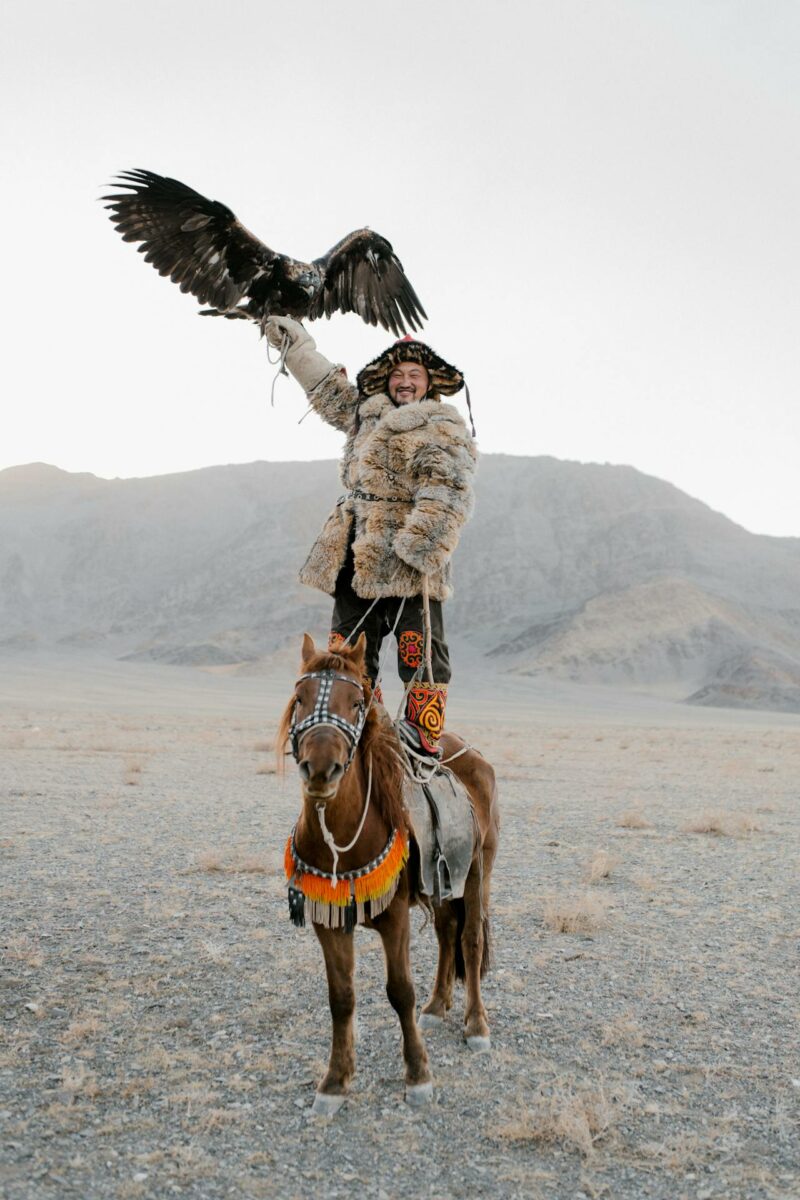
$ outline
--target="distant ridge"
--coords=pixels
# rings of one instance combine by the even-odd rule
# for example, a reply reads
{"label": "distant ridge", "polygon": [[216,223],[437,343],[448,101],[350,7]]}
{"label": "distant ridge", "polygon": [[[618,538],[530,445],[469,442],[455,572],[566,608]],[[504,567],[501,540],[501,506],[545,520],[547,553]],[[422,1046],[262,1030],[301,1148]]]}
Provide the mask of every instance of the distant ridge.
{"label": "distant ridge", "polygon": [[[476,512],[456,553],[456,594],[448,606],[448,628],[491,657],[486,662],[506,670],[588,681],[668,686],[691,701],[800,710],[800,539],[755,536],[673,486],[628,467],[485,454],[479,466]],[[301,587],[295,578],[314,537],[341,490],[334,462],[253,463],[150,478],[108,480],[37,463],[0,470],[0,643],[8,648],[57,643],[102,648],[114,656],[209,665],[254,663],[294,643],[302,629],[324,630],[331,610],[327,597]]]}

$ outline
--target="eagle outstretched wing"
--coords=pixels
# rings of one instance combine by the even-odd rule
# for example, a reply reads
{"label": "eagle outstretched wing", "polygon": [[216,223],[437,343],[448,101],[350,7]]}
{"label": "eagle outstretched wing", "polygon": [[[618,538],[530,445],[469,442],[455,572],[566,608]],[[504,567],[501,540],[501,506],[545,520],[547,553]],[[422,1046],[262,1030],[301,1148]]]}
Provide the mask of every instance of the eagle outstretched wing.
{"label": "eagle outstretched wing", "polygon": [[357,313],[366,322],[375,326],[378,322],[397,336],[406,330],[406,324],[413,330],[422,328],[421,318],[428,318],[390,243],[379,234],[365,228],[348,234],[323,257],[313,261],[322,278],[322,285],[312,302],[309,316],[313,318],[324,315],[329,318],[334,311]]}
{"label": "eagle outstretched wing", "polygon": [[114,225],[125,241],[141,243],[137,248],[156,269],[211,308],[215,315],[250,318],[262,325],[270,315],[288,315],[298,319],[328,317],[335,311],[358,313],[366,323],[382,325],[397,336],[407,328],[418,329],[426,314],[388,240],[368,229],[357,230],[341,240],[323,257],[309,264],[271,250],[246,229],[226,205],[207,198],[181,182],[143,169],[121,172],[115,184],[127,190],[103,197]]}
{"label": "eagle outstretched wing", "polygon": [[232,308],[243,298],[268,289],[268,281],[282,257],[263,244],[240,223],[233,212],[224,204],[209,199],[177,180],[140,169],[120,173],[117,184],[130,190],[102,197],[111,211],[111,220],[125,241],[142,243],[137,249],[160,273],[179,285],[183,292],[190,292],[202,302],[223,310]]}

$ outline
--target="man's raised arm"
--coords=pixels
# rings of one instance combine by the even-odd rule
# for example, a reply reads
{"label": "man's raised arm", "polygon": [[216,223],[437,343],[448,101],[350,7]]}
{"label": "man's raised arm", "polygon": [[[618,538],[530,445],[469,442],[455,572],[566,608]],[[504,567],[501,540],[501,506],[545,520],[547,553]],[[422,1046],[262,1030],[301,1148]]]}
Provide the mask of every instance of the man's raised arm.
{"label": "man's raised arm", "polygon": [[315,342],[300,322],[285,316],[272,316],[266,324],[266,334],[271,346],[280,350],[288,337],[289,343],[285,358],[286,367],[305,391],[311,405],[324,420],[339,430],[349,432],[354,422],[358,398],[357,388],[348,381],[343,366],[333,364],[317,351]]}

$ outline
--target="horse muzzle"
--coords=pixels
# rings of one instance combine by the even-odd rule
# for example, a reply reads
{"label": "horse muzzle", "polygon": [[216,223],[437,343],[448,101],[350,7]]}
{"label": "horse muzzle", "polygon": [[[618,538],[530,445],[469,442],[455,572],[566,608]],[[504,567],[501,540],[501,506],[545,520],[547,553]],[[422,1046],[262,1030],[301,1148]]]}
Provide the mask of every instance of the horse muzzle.
{"label": "horse muzzle", "polygon": [[317,801],[331,800],[337,794],[339,783],[345,772],[344,764],[336,760],[325,759],[320,763],[314,761],[315,756],[311,755],[299,760],[298,767],[302,782],[303,792],[308,798]]}

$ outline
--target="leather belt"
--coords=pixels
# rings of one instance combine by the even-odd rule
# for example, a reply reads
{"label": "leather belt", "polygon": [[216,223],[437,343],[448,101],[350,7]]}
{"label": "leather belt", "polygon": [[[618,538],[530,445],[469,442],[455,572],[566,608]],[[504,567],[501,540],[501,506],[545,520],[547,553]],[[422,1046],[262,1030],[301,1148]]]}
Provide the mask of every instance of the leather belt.
{"label": "leather belt", "polygon": [[367,492],[365,492],[360,489],[353,489],[344,497],[342,497],[340,502],[348,498],[353,498],[367,501],[378,502],[401,503],[411,503],[410,499],[402,497],[386,496],[380,496]]}

